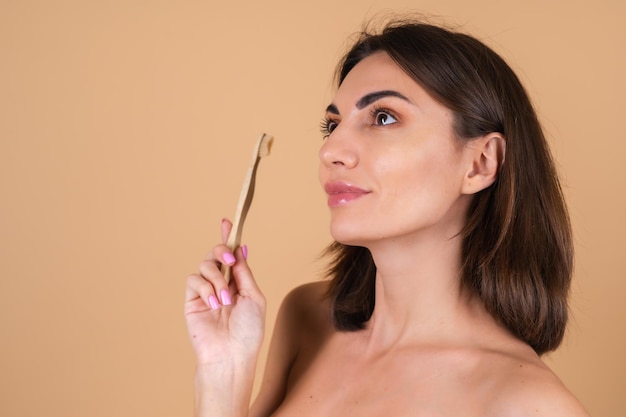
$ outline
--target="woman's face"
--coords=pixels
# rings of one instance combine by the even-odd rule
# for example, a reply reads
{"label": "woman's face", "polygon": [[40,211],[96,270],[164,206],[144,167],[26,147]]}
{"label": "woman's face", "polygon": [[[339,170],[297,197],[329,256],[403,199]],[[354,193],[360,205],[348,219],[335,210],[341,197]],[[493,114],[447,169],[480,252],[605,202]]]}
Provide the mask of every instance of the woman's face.
{"label": "woman's face", "polygon": [[328,196],[328,203],[331,213],[331,233],[334,239],[345,244],[368,246],[373,242],[388,239],[414,239],[435,233],[448,239],[458,233],[463,226],[470,197],[462,194],[461,189],[464,177],[471,165],[471,154],[460,140],[456,138],[452,127],[453,115],[451,111],[434,100],[385,53],[379,52],[364,59],[353,68],[342,83],[331,105],[327,107],[324,127],[327,137],[320,150],[320,180]]}

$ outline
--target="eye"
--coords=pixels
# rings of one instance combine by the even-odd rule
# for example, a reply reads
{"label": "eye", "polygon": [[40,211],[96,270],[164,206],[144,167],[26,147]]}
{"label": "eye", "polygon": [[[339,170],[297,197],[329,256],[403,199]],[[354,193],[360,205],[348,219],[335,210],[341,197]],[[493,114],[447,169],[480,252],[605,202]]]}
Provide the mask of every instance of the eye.
{"label": "eye", "polygon": [[323,119],[321,123],[320,128],[322,134],[324,138],[327,138],[335,129],[338,125],[338,123],[330,119]]}
{"label": "eye", "polygon": [[393,124],[397,123],[397,119],[388,112],[389,111],[377,109],[373,111],[374,125],[379,126],[384,126]]}

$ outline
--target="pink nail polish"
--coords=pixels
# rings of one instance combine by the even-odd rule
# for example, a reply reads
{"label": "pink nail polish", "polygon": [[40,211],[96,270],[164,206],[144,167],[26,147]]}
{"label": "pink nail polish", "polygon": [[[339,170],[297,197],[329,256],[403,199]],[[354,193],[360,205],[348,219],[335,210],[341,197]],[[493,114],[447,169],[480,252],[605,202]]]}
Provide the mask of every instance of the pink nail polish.
{"label": "pink nail polish", "polygon": [[228,265],[230,265],[234,264],[236,260],[233,254],[229,253],[231,252],[227,252],[223,254],[223,258],[224,262]]}
{"label": "pink nail polish", "polygon": [[231,305],[232,303],[231,297],[229,292],[227,289],[223,289],[221,292],[221,296],[222,304],[225,305]]}
{"label": "pink nail polish", "polygon": [[241,247],[243,256],[244,256],[244,259],[247,259],[248,257],[248,249],[246,245],[242,245]]}
{"label": "pink nail polish", "polygon": [[215,310],[219,308],[219,303],[217,299],[214,295],[210,295],[208,301],[209,299],[209,304],[213,310]]}

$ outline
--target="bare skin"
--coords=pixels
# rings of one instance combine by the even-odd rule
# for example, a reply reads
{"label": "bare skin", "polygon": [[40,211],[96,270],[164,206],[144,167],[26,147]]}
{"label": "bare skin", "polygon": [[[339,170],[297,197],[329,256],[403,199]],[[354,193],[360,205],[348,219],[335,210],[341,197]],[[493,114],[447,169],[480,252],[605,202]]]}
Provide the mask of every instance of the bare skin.
{"label": "bare skin", "polygon": [[[443,337],[439,340],[405,340],[383,347],[373,338],[373,327],[357,332],[335,332],[330,321],[329,304],[323,298],[326,284],[322,282],[303,286],[293,291],[284,302],[278,319],[262,389],[250,412],[250,417],[275,416],[380,416],[384,415],[407,416],[588,416],[584,409],[533,351],[490,320],[480,327],[480,333],[473,335],[468,331],[457,337]],[[293,350],[287,351],[284,346],[290,346]]]}
{"label": "bare skin", "polygon": [[[261,390],[249,413],[247,409],[262,335],[265,302],[240,249],[232,256],[225,245],[217,245],[188,281],[186,311],[190,338],[198,359],[196,378],[196,416],[260,417],[313,416],[525,416],[589,416],[578,402],[526,343],[514,337],[485,311],[480,301],[460,291],[461,249],[460,235],[472,196],[494,182],[504,154],[505,138],[496,132],[462,145],[454,135],[452,113],[433,99],[385,54],[379,53],[365,58],[349,73],[328,110],[328,137],[320,151],[320,179],[329,194],[331,235],[340,242],[369,248],[377,268],[375,310],[364,331],[336,332],[330,320],[331,305],[324,297],[327,283],[320,282],[299,287],[287,296],[278,316]],[[234,281],[228,287],[218,269],[221,263],[233,264]],[[222,237],[225,242],[231,223],[222,222]],[[346,185],[352,187],[348,193],[332,194]]]}

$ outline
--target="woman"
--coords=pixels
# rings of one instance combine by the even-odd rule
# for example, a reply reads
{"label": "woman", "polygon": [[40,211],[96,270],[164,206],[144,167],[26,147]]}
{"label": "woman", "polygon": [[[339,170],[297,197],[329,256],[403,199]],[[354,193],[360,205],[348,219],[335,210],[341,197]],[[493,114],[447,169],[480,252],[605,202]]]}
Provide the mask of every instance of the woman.
{"label": "woman", "polygon": [[[197,416],[432,416],[587,416],[585,410],[541,360],[540,355],[558,347],[563,337],[567,316],[567,296],[572,270],[572,242],[568,216],[550,153],[530,101],[514,73],[498,55],[472,37],[427,24],[394,21],[377,34],[363,34],[339,65],[337,95],[327,108],[323,128],[325,139],[320,151],[320,180],[328,196],[334,242],[329,249],[331,280],[304,285],[288,294],[279,312],[260,394],[248,411],[257,357],[263,336],[265,301],[246,263],[247,249],[244,245],[231,254],[225,245],[217,245],[188,280],[185,309],[191,341],[198,360],[196,376]],[[219,271],[221,264],[232,266],[234,279],[228,286]],[[231,223],[222,221],[222,238],[226,241]]]}

